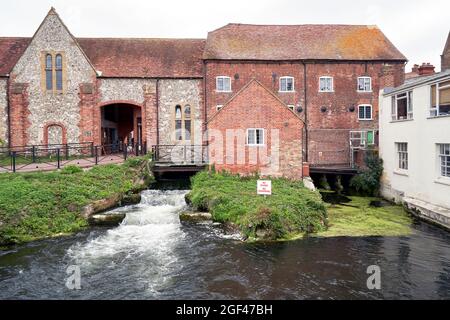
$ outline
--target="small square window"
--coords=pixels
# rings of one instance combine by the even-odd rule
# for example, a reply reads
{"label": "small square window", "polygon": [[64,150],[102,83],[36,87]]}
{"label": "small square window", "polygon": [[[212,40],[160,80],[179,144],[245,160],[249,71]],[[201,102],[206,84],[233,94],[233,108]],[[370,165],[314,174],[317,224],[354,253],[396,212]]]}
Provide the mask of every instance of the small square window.
{"label": "small square window", "polygon": [[231,92],[231,78],[226,76],[220,76],[216,78],[216,91],[221,92]]}
{"label": "small square window", "polygon": [[438,144],[438,153],[440,169],[440,175],[444,177],[450,177],[450,144]]}
{"label": "small square window", "polygon": [[360,92],[372,92],[372,88],[371,77],[358,77],[357,86],[357,91]]}
{"label": "small square window", "polygon": [[295,110],[295,106],[293,105],[288,105],[288,108],[293,111]]}
{"label": "small square window", "polygon": [[287,77],[281,77],[280,80],[280,84],[279,91],[282,92],[293,92],[294,90],[294,79],[293,77],[289,77],[285,76]]}
{"label": "small square window", "polygon": [[333,92],[333,78],[331,77],[320,77],[319,82],[319,92]]}
{"label": "small square window", "polygon": [[252,129],[247,129],[247,145],[252,146],[259,146],[264,145],[264,129],[256,128],[250,128]]}
{"label": "small square window", "polygon": [[218,111],[222,109],[223,107],[223,105],[216,105],[216,110]]}
{"label": "small square window", "polygon": [[360,105],[358,111],[359,120],[372,120],[372,106],[370,105]]}

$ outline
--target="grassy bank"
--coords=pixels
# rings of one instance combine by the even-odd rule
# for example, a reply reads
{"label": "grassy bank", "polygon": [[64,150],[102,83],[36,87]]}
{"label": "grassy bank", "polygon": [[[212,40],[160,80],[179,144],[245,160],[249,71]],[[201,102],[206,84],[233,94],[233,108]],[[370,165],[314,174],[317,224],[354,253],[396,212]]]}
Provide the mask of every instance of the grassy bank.
{"label": "grassy bank", "polygon": [[349,202],[337,204],[327,204],[329,228],[316,234],[318,236],[326,237],[349,236],[399,236],[411,234],[411,227],[412,219],[402,206],[382,202],[384,206],[376,207],[370,205],[370,201],[379,201],[379,198],[351,196],[348,198]]}
{"label": "grassy bank", "polygon": [[327,222],[325,205],[318,192],[313,192],[305,188],[301,182],[284,179],[272,179],[272,195],[265,197],[256,194],[256,183],[257,177],[241,177],[224,173],[218,173],[200,172],[192,178],[192,190],[187,196],[187,200],[193,204],[194,210],[209,211],[215,221],[236,225],[242,233],[251,238],[260,237],[260,238],[277,239],[289,238],[295,235],[324,230]]}
{"label": "grassy bank", "polygon": [[131,193],[143,187],[138,181],[141,174],[141,168],[148,160],[144,158],[134,158],[127,161],[122,165],[104,165],[96,166],[86,172],[76,167],[68,167],[58,172],[18,173],[8,173],[0,174],[0,245],[24,242],[60,234],[75,232],[87,226],[86,218],[81,215],[84,206],[99,200]]}

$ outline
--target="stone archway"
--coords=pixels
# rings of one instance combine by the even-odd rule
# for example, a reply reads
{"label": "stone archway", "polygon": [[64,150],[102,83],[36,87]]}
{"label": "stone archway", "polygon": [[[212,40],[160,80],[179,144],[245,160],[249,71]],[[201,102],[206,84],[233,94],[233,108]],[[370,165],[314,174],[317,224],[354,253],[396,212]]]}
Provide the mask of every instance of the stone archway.
{"label": "stone archway", "polygon": [[126,102],[112,102],[100,106],[100,141],[102,145],[121,143],[129,145],[137,145],[135,144],[143,145],[145,141],[145,137],[142,118],[142,108],[140,105]]}

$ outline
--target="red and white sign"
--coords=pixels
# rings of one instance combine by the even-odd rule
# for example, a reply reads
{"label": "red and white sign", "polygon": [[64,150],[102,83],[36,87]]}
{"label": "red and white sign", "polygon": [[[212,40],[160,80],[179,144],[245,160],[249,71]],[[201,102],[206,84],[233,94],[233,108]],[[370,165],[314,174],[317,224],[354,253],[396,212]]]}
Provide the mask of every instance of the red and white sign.
{"label": "red and white sign", "polygon": [[269,180],[257,180],[257,194],[260,195],[270,195],[272,194],[271,187],[271,181]]}

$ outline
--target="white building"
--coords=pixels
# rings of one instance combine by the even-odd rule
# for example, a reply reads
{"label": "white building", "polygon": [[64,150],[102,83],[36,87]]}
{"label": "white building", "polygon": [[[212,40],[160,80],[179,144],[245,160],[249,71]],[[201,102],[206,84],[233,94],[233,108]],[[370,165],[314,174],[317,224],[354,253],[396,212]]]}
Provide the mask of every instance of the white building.
{"label": "white building", "polygon": [[401,87],[384,89],[380,94],[379,133],[380,155],[384,162],[384,171],[382,179],[382,194],[385,198],[404,203],[413,211],[425,218],[450,228],[450,70],[429,76],[416,78],[407,81]]}

